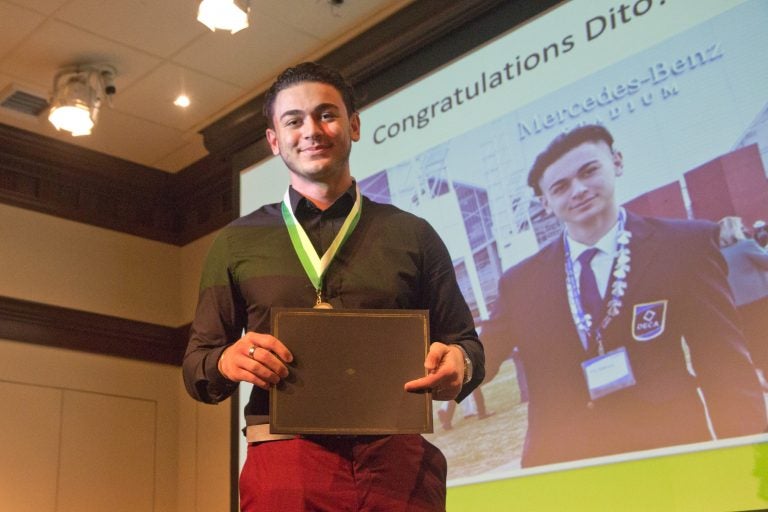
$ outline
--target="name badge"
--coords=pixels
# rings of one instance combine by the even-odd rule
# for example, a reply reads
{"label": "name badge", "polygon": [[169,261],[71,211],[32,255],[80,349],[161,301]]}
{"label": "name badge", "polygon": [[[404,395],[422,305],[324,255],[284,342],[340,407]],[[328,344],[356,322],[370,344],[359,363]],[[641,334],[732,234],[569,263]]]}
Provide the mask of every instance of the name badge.
{"label": "name badge", "polygon": [[595,400],[611,393],[631,386],[636,383],[625,346],[602,355],[582,362],[582,367],[585,376],[591,399]]}

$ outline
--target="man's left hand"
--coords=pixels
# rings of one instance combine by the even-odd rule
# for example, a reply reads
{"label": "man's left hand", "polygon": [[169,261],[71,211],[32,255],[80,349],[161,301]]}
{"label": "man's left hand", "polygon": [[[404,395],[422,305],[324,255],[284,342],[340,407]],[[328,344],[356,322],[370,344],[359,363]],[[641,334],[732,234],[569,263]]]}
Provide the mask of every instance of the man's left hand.
{"label": "man's left hand", "polygon": [[404,387],[405,391],[419,393],[431,391],[433,399],[447,401],[455,399],[461,390],[464,376],[464,357],[460,348],[456,345],[449,345],[439,342],[433,342],[430,346],[424,365],[429,375],[407,382]]}

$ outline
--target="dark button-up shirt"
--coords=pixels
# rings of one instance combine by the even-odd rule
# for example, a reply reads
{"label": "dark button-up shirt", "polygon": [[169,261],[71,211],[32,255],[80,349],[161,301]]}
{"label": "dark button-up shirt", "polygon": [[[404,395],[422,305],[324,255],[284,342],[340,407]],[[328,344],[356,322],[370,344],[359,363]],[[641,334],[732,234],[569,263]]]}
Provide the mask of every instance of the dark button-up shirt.
{"label": "dark button-up shirt", "polygon": [[[457,284],[451,259],[445,245],[431,226],[424,220],[390,205],[375,203],[364,197],[361,216],[356,228],[339,251],[327,271],[323,281],[323,299],[338,309],[429,309],[430,333],[433,341],[458,344],[466,351],[473,363],[473,379],[463,387],[458,399],[463,399],[482,381],[484,374],[484,355],[469,310]],[[265,206],[225,227],[215,240],[204,265],[198,305],[183,366],[184,381],[191,396],[203,402],[216,403],[230,396],[237,386],[218,372],[217,361],[224,349],[239,338],[245,330],[263,333],[270,333],[270,308],[275,307],[313,307],[316,293],[293,248],[281,214],[280,203]],[[291,188],[291,204],[296,216],[321,254],[332,241],[354,202],[354,187],[322,213]],[[246,422],[268,414],[268,392],[254,387],[246,411]]]}

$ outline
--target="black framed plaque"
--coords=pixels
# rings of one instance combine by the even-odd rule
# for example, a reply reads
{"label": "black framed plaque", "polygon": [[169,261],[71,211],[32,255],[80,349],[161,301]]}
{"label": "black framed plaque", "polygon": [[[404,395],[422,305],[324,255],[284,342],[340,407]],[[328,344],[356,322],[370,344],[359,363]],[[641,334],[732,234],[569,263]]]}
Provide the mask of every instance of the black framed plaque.
{"label": "black framed plaque", "polygon": [[287,346],[295,360],[289,364],[290,376],[270,389],[270,432],[284,434],[372,435],[433,432],[431,393],[416,394],[403,391],[405,382],[425,376],[424,361],[429,348],[429,319],[427,310],[349,310],[294,308],[273,308],[271,312],[272,334]]}

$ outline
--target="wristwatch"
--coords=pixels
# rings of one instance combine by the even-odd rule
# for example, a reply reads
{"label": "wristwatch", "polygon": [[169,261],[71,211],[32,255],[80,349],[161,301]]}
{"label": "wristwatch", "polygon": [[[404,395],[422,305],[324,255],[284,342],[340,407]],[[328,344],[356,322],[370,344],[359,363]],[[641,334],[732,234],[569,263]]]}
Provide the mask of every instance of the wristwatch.
{"label": "wristwatch", "polygon": [[464,362],[464,376],[462,384],[463,385],[467,384],[472,378],[473,370],[472,362],[467,353],[460,345],[456,345],[462,353]]}

